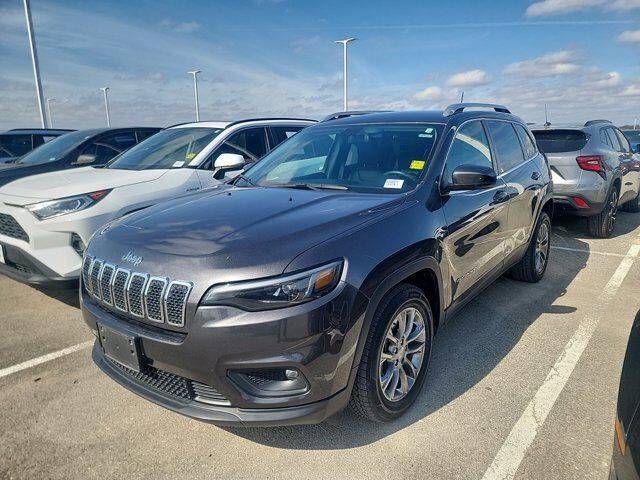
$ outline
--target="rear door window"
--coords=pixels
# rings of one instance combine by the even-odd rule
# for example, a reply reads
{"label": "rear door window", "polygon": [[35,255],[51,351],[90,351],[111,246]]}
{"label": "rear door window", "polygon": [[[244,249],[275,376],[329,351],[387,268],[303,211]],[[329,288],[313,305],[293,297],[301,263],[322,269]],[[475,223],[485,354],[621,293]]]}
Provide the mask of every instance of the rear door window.
{"label": "rear door window", "polygon": [[567,152],[573,152],[581,150],[586,145],[588,138],[586,134],[580,130],[573,129],[555,129],[551,130],[537,130],[533,132],[538,148],[544,153],[549,154]]}
{"label": "rear door window", "polygon": [[273,148],[286,140],[304,128],[300,126],[293,127],[287,126],[274,126],[270,127],[275,143],[272,147]]}
{"label": "rear door window", "polygon": [[525,156],[525,158],[529,159],[536,155],[537,150],[527,131],[523,126],[518,124],[514,124],[517,134],[521,141]]}
{"label": "rear door window", "polygon": [[266,135],[266,131],[263,126],[258,128],[249,128],[232,135],[221,147],[216,150],[215,157],[223,153],[234,153],[243,155],[247,161],[252,162],[256,161],[266,154],[267,150]]}
{"label": "rear door window", "polygon": [[617,130],[619,129],[614,129],[614,130],[618,137],[620,143],[624,152],[631,152],[631,146],[628,140],[621,130]]}
{"label": "rear door window", "polygon": [[508,122],[490,120],[486,122],[490,133],[497,156],[498,169],[499,173],[503,173],[523,163],[525,159],[521,145],[512,123]]}
{"label": "rear door window", "polygon": [[452,182],[452,173],[459,165],[475,165],[493,168],[493,164],[488,139],[484,128],[481,121],[471,121],[464,124],[459,128],[453,141],[447,158],[444,176],[444,181],[450,185]]}
{"label": "rear door window", "polygon": [[613,149],[617,151],[622,151],[622,147],[613,128],[610,127],[605,129],[606,133],[608,136]]}

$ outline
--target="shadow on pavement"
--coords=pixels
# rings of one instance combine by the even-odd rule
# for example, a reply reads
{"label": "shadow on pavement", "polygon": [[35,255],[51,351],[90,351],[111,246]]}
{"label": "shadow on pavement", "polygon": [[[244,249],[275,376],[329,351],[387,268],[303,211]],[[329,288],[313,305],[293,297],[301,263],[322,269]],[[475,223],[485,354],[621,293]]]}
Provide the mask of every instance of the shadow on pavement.
{"label": "shadow on pavement", "polygon": [[472,388],[493,370],[518,342],[527,328],[543,314],[566,314],[575,311],[575,307],[557,304],[578,273],[585,267],[589,254],[589,245],[577,239],[576,246],[580,251],[568,255],[558,251],[552,251],[550,264],[545,278],[539,284],[527,284],[504,278],[500,279],[466,307],[442,329],[436,335],[430,371],[423,391],[412,408],[397,421],[387,424],[376,424],[362,420],[347,412],[340,413],[320,425],[268,428],[224,428],[229,432],[254,442],[278,448],[322,450],[327,449],[345,449],[369,444],[403,429],[445,406]]}
{"label": "shadow on pavement", "polygon": [[49,289],[41,287],[34,287],[35,289],[49,297],[75,308],[80,308],[79,299],[79,293],[78,288],[58,289]]}

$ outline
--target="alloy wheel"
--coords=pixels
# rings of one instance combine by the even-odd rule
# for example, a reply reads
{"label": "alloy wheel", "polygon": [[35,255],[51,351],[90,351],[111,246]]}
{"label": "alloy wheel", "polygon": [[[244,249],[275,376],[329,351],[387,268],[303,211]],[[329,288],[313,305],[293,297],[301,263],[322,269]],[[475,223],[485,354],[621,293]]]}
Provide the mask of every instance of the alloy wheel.
{"label": "alloy wheel", "polygon": [[538,273],[542,273],[546,266],[550,245],[549,239],[550,235],[549,226],[547,222],[542,222],[539,226],[536,239],[535,254],[535,268]]}
{"label": "alloy wheel", "polygon": [[385,334],[378,362],[378,373],[379,385],[384,396],[388,401],[397,402],[404,398],[409,392],[415,383],[421,370],[425,353],[426,340],[425,321],[419,310],[414,307],[407,307],[400,311],[390,323]]}
{"label": "alloy wheel", "polygon": [[614,228],[616,220],[617,211],[618,207],[617,202],[618,201],[617,192],[614,190],[611,195],[610,204],[609,202],[608,209],[609,209],[606,221],[607,222],[606,227],[607,225],[607,232],[612,232]]}

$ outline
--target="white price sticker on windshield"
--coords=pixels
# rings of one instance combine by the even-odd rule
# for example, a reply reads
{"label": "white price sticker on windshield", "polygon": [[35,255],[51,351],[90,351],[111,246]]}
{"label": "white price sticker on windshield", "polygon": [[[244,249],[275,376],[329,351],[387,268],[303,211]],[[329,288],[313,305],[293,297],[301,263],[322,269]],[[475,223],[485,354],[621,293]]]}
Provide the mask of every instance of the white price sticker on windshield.
{"label": "white price sticker on windshield", "polygon": [[404,180],[398,179],[387,179],[384,184],[383,188],[396,189],[401,189],[403,186]]}
{"label": "white price sticker on windshield", "polygon": [[177,161],[173,163],[172,168],[179,168],[183,166],[184,166],[185,162],[183,161]]}

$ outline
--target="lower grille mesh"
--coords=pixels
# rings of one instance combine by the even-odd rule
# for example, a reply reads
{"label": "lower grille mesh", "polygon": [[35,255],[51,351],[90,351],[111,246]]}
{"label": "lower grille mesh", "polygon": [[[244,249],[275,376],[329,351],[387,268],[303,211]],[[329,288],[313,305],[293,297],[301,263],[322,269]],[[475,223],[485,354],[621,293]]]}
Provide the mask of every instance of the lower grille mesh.
{"label": "lower grille mesh", "polygon": [[150,366],[146,367],[144,372],[137,372],[104,356],[106,362],[112,367],[119,371],[131,380],[137,383],[142,384],[152,389],[169,396],[185,400],[191,400],[203,403],[212,404],[220,404],[229,405],[229,401],[212,387],[163,370],[157,369]]}

